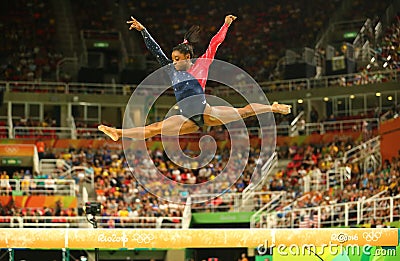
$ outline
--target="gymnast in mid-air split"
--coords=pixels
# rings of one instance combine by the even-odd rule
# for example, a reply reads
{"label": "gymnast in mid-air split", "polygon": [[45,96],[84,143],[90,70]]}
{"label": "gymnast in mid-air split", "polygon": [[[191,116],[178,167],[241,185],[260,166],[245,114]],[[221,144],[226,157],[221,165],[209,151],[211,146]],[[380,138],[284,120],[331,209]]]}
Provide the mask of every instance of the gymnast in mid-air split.
{"label": "gymnast in mid-air split", "polygon": [[199,39],[200,26],[193,26],[184,34],[184,41],[172,49],[172,60],[168,59],[160,47],[142,24],[132,17],[127,23],[131,24],[129,30],[135,29],[141,32],[146,46],[157,59],[161,66],[165,66],[166,71],[171,81],[174,92],[180,111],[180,115],[174,115],[163,120],[143,127],[137,127],[125,129],[119,129],[99,124],[98,129],[108,135],[112,140],[116,141],[123,137],[138,139],[146,139],[161,134],[167,136],[175,136],[187,134],[195,132],[204,126],[215,126],[222,125],[259,114],[271,112],[284,114],[288,114],[292,111],[289,105],[275,103],[270,105],[255,103],[249,104],[242,108],[237,108],[226,106],[211,106],[207,103],[205,93],[205,88],[208,75],[208,71],[216,53],[217,48],[223,41],[230,25],[237,17],[228,14],[225,18],[224,23],[218,32],[211,40],[207,49],[204,54],[197,59],[193,64],[192,60],[194,57],[193,46]]}

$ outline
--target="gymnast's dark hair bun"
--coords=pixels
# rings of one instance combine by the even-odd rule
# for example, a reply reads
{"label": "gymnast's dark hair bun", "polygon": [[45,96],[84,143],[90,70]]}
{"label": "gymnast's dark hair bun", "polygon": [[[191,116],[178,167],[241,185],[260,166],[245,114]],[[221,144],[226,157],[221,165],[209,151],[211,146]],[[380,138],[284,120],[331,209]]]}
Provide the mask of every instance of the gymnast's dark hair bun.
{"label": "gymnast's dark hair bun", "polygon": [[184,38],[184,40],[187,40],[189,44],[194,44],[199,42],[200,34],[200,26],[196,25],[194,25],[185,33]]}
{"label": "gymnast's dark hair bun", "polygon": [[184,41],[173,48],[173,51],[177,50],[178,51],[186,55],[186,54],[190,54],[190,58],[194,58],[194,50],[193,45],[199,42],[200,36],[200,28],[198,25],[194,25],[185,33],[184,37]]}

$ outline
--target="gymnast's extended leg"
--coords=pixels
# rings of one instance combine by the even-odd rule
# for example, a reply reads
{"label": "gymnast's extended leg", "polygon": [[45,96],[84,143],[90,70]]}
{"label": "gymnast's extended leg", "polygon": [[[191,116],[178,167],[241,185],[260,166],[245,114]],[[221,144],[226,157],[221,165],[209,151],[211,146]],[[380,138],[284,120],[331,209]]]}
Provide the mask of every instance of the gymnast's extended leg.
{"label": "gymnast's extended leg", "polygon": [[259,114],[270,112],[285,114],[289,114],[291,111],[291,107],[288,105],[275,103],[271,105],[260,104],[256,103],[252,103],[241,108],[237,108],[226,106],[211,106],[207,105],[204,111],[204,120],[206,125],[211,126],[215,126],[225,124],[242,119],[243,119]]}
{"label": "gymnast's extended leg", "polygon": [[98,129],[108,135],[112,140],[116,141],[122,137],[126,137],[130,138],[143,140],[160,134],[167,136],[176,136],[196,132],[199,128],[194,122],[181,115],[174,115],[162,121],[151,124],[144,127],[137,127],[126,129],[118,129],[110,127],[103,125],[99,125]]}

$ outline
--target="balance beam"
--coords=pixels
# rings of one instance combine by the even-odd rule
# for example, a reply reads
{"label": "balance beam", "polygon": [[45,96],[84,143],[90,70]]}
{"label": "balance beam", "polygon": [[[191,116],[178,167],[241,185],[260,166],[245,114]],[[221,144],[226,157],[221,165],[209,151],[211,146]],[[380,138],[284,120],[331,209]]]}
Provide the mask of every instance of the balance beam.
{"label": "balance beam", "polygon": [[95,248],[106,249],[135,249],[139,248],[152,249],[173,249],[196,248],[221,248],[225,247],[234,248],[255,248],[261,245],[272,247],[282,245],[289,246],[295,244],[299,246],[305,245],[324,246],[331,244],[339,245],[380,246],[398,246],[398,229],[394,228],[377,229],[355,228],[299,229],[84,229],[52,228],[48,229],[38,228],[9,229],[0,229],[0,248],[59,249],[63,248],[74,249],[91,249]]}

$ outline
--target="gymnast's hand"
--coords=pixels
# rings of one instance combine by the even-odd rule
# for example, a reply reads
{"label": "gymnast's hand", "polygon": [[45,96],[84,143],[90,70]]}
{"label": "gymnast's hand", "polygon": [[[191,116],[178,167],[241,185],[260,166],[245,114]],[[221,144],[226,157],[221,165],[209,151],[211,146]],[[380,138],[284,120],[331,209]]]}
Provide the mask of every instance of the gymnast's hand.
{"label": "gymnast's hand", "polygon": [[128,24],[131,24],[129,30],[135,29],[139,31],[141,31],[145,29],[145,27],[139,22],[134,18],[131,15],[131,19],[133,20],[127,21]]}
{"label": "gymnast's hand", "polygon": [[237,17],[232,15],[227,15],[225,18],[225,23],[229,25],[235,20],[237,19]]}

